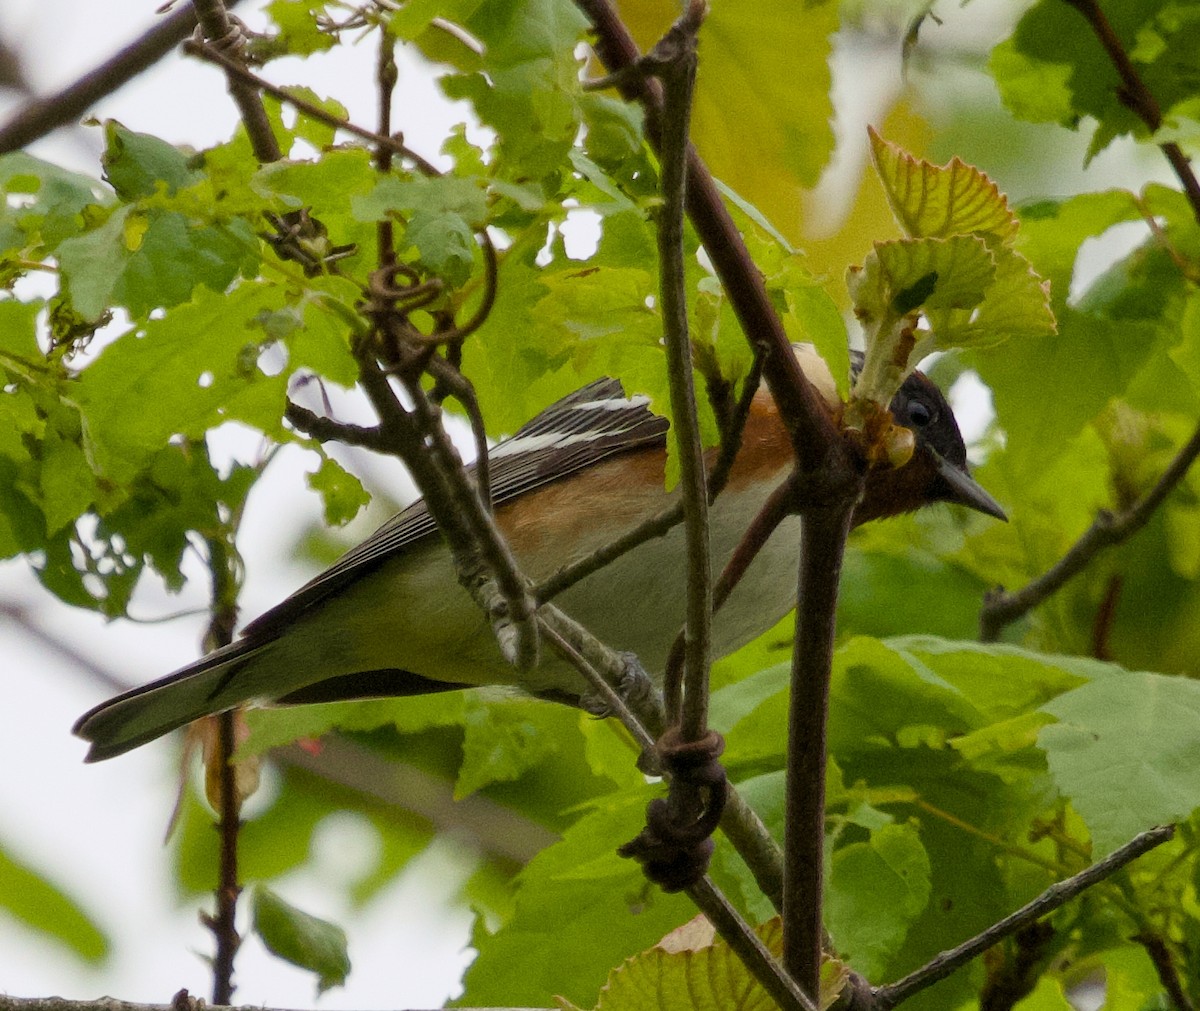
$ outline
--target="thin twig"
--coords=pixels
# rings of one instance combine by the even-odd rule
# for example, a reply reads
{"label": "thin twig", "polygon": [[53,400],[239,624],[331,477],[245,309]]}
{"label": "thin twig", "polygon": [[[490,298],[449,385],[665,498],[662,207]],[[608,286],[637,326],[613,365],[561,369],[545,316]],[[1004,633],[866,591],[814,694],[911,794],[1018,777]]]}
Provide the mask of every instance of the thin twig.
{"label": "thin twig", "polygon": [[[178,992],[171,1004],[138,1003],[106,997],[91,1000],[71,1000],[59,997],[46,997],[28,998],[9,996],[0,991],[0,1011],[214,1011],[214,1007],[194,998],[185,989]],[[287,1011],[287,1009],[269,1008],[260,1004],[239,1007],[234,1011]],[[456,1011],[497,1011],[493,1008],[472,1008],[460,1007]],[[523,1011],[538,1011],[538,1009],[523,1009]]]}
{"label": "thin twig", "polygon": [[[378,109],[377,132],[380,137],[391,137],[391,115],[393,94],[398,78],[398,70],[395,59],[395,41],[385,22],[380,27],[379,48],[376,67],[376,76],[378,88]],[[385,215],[377,223],[378,262],[381,269],[386,269],[395,265],[394,232],[393,221]],[[376,169],[383,175],[390,174],[394,152],[389,145],[376,143],[374,157]]]}
{"label": "thin twig", "polygon": [[1072,578],[1081,572],[1101,550],[1122,543],[1148,523],[1157,508],[1182,479],[1200,454],[1200,425],[1179,452],[1151,490],[1127,509],[1116,515],[1106,510],[1099,513],[1089,528],[1050,569],[1018,591],[1008,592],[1000,590],[987,594],[981,610],[980,624],[982,641],[995,641],[1003,629],[1056,592]]}
{"label": "thin twig", "polygon": [[434,165],[410,149],[400,140],[394,137],[386,137],[332,114],[318,106],[290,93],[285,88],[275,85],[231,60],[209,45],[189,39],[183,46],[185,52],[213,63],[235,76],[313,119],[358,137],[378,146],[385,146],[394,153],[411,161],[416,169],[425,175],[434,176],[441,174]]}
{"label": "thin twig", "polygon": [[687,152],[692,93],[696,68],[696,33],[707,9],[704,0],[693,0],[654,50],[664,94],[664,128],[660,146],[662,206],[657,215],[657,237],[660,266],[660,289],[673,429],[680,463],[680,492],[683,504],[686,553],[685,662],[686,694],[680,685],[666,685],[664,691],[668,725],[681,724],[683,741],[698,741],[707,731],[708,672],[711,660],[712,570],[703,445],[699,429],[688,321],[683,243]]}
{"label": "thin twig", "polygon": [[[219,805],[217,831],[220,839],[218,877],[215,893],[215,915],[202,919],[214,935],[216,946],[212,963],[213,975],[212,1002],[216,1004],[230,1004],[235,988],[233,980],[235,958],[242,942],[236,927],[237,902],[241,892],[238,867],[241,800],[234,763],[236,711],[228,710],[217,715],[218,737],[215,757],[219,787]],[[210,651],[230,644],[236,626],[240,563],[235,552],[231,550],[232,540],[218,534],[207,538],[212,591],[212,614],[205,640],[205,648]]]}
{"label": "thin twig", "polygon": [[[631,708],[629,698],[616,687],[627,670],[627,665],[571,619],[550,604],[539,608],[537,619],[540,633],[553,648],[581,674],[608,709],[607,715],[614,716],[625,726],[643,753],[652,752],[658,727],[649,728],[645,719]],[[609,654],[607,663],[594,663],[600,651]],[[661,701],[658,707],[661,725]]]}
{"label": "thin twig", "polygon": [[802,525],[795,637],[790,685],[786,798],[784,899],[783,914],[785,967],[808,994],[818,994],[823,937],[822,915],[825,820],[826,729],[838,590],[845,547],[862,478],[856,488],[844,489],[837,506],[807,511]]}
{"label": "thin twig", "polygon": [[781,970],[779,964],[766,946],[706,876],[687,890],[687,894],[713,925],[718,934],[729,946],[781,1008],[817,1011],[817,1004],[805,994],[787,974]]}
{"label": "thin twig", "polygon": [[[1093,30],[1121,79],[1122,85],[1118,92],[1119,99],[1140,118],[1152,132],[1158,131],[1162,124],[1161,109],[1156,99],[1145,84],[1108,19],[1096,0],[1063,0],[1067,4],[1080,12]],[[1159,145],[1179,179],[1196,218],[1200,222],[1200,186],[1187,157],[1176,143],[1168,142]]]}
{"label": "thin twig", "polygon": [[320,442],[334,441],[383,453],[388,452],[387,439],[379,427],[366,427],[339,421],[320,415],[290,400],[285,407],[284,417],[297,429]]}
{"label": "thin twig", "polygon": [[473,384],[455,365],[435,353],[427,362],[426,371],[435,378],[436,384],[431,396],[438,404],[446,396],[454,397],[466,413],[472,432],[476,455],[473,473],[480,498],[488,512],[492,512],[492,502],[488,440],[483,416]]}
{"label": "thin twig", "polygon": [[1142,933],[1133,938],[1143,946],[1154,966],[1159,979],[1175,1007],[1177,1011],[1195,1011],[1195,1006],[1184,990],[1181,980],[1170,951],[1164,939],[1156,933]]}
{"label": "thin twig", "polygon": [[217,830],[220,839],[218,881],[215,892],[216,911],[213,917],[204,919],[216,939],[216,948],[212,962],[213,976],[212,1003],[220,1005],[230,1004],[235,988],[233,981],[234,962],[241,940],[236,928],[237,902],[241,892],[238,867],[238,840],[241,827],[235,768],[232,760],[235,749],[235,710],[227,710],[217,715],[218,729],[217,759],[219,763],[220,809]]}
{"label": "thin twig", "polygon": [[449,494],[448,505],[468,530],[471,554],[478,553],[486,572],[460,572],[459,577],[478,600],[484,601],[502,656],[522,670],[532,668],[538,661],[538,636],[534,615],[536,608],[529,580],[522,574],[507,542],[499,532],[477,486],[468,477],[456,448],[440,422],[440,409],[433,405],[418,381],[410,380],[404,385],[413,404],[413,415],[421,429],[422,450],[434,468],[440,471],[440,478]]}
{"label": "thin twig", "polygon": [[1141,855],[1171,839],[1175,831],[1174,826],[1162,826],[1143,832],[1118,850],[1072,877],[1051,886],[1037,898],[956,948],[941,953],[926,965],[893,984],[878,988],[874,992],[878,1011],[887,1011],[944,978],[1004,938],[1058,908],[1094,884],[1105,879]]}

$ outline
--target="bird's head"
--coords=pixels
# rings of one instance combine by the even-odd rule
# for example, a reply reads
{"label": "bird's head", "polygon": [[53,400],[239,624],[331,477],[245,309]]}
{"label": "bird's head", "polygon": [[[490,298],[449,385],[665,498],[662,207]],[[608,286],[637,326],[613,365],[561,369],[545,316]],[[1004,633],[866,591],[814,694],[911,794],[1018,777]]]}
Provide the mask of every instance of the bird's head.
{"label": "bird's head", "polygon": [[873,468],[868,474],[864,496],[855,512],[855,526],[873,519],[901,514],[935,502],[959,504],[1002,520],[1008,519],[1002,508],[988,492],[971,477],[967,463],[965,446],[953,411],[940,390],[921,372],[913,372],[905,381],[889,406],[895,422],[912,430],[916,436],[912,458],[902,466],[890,468]]}

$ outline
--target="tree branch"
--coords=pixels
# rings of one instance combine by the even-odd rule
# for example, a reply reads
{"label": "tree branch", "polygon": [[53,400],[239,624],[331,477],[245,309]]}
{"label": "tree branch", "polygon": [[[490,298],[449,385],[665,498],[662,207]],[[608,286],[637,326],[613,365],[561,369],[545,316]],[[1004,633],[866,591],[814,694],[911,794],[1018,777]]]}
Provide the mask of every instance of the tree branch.
{"label": "tree branch", "polygon": [[1185,992],[1171,953],[1163,937],[1155,933],[1141,933],[1133,939],[1142,945],[1154,966],[1159,979],[1177,1011],[1195,1011],[1195,1006]]}
{"label": "tree branch", "polygon": [[[1087,21],[1100,42],[1122,81],[1118,96],[1122,103],[1139,117],[1153,133],[1162,126],[1162,114],[1158,102],[1145,84],[1108,19],[1096,0],[1063,0],[1070,6],[1076,9]],[[1176,143],[1168,142],[1159,145],[1179,179],[1197,220],[1200,221],[1200,186],[1187,157]]]}
{"label": "tree branch", "polygon": [[[259,91],[239,75],[227,72],[227,81],[230,94],[238,108],[257,160],[264,164],[280,160],[282,154],[269,122]],[[242,65],[245,39],[239,24],[230,18],[222,0],[191,0],[200,29],[212,49],[228,54],[228,63]]]}
{"label": "tree branch", "polygon": [[790,974],[812,998],[818,994],[823,937],[822,913],[825,823],[826,729],[838,590],[844,552],[862,479],[852,494],[844,494],[840,505],[806,512],[802,526],[796,623],[789,704],[783,908],[784,960]]}
{"label": "tree branch", "polygon": [[[781,422],[787,427],[801,471],[814,472],[830,464],[830,458],[847,467],[844,447],[819,395],[806,380],[792,352],[790,342],[766,290],[764,282],[722,200],[710,173],[692,146],[688,146],[687,209],[690,218],[703,243],[745,333],[754,345],[765,348],[764,376],[780,410]],[[661,91],[654,80],[620,73],[640,60],[641,53],[609,0],[575,0],[592,24],[595,51],[607,69],[619,79],[619,91],[629,100],[640,101],[646,112],[646,131],[651,144],[660,152],[663,123]]]}
{"label": "tree branch", "polygon": [[[217,1005],[209,1005],[189,995],[186,990],[182,990],[170,1004],[149,1004],[123,1001],[108,997],[91,1000],[70,1000],[58,997],[45,997],[29,998],[10,996],[0,992],[0,1011],[216,1011]],[[267,1008],[262,1005],[246,1005],[238,1007],[231,1007],[228,1011],[290,1011],[290,1009]],[[501,1009],[493,1008],[459,1008],[458,1011],[505,1011]],[[544,1009],[524,1008],[520,1011],[556,1011],[549,1008]]]}
{"label": "tree branch", "polygon": [[288,104],[310,118],[351,134],[410,160],[421,174],[432,176],[441,174],[434,165],[404,145],[402,141],[394,137],[384,136],[331,113],[250,71],[244,66],[230,59],[218,50],[209,45],[190,40],[184,44],[184,52],[199,57],[224,69],[228,75],[235,77],[258,90]]}
{"label": "tree branch", "polygon": [[[28,101],[0,130],[0,154],[22,149],[60,127],[74,124],[101,99],[112,93],[163,58],[192,33],[197,23],[194,9],[189,4],[168,16],[112,57],[54,95]],[[233,6],[241,0],[229,0],[228,6]]]}
{"label": "tree branch", "polygon": [[1139,856],[1171,839],[1175,832],[1174,826],[1162,826],[1143,832],[1125,845],[1081,872],[1051,886],[1037,898],[956,948],[941,953],[926,965],[900,980],[874,990],[875,1006],[879,1011],[887,1011],[944,978],[1001,940],[1063,905],[1088,888],[1110,876]]}
{"label": "tree branch", "polygon": [[704,452],[699,427],[688,322],[683,242],[689,124],[696,67],[696,35],[706,11],[705,0],[693,0],[657,46],[650,58],[664,89],[664,129],[661,141],[661,190],[663,203],[657,214],[657,237],[660,268],[662,308],[674,436],[679,456],[686,550],[685,658],[684,665],[685,694],[680,683],[664,685],[668,726],[682,721],[683,741],[698,741],[707,731],[708,674],[711,661],[712,569]]}

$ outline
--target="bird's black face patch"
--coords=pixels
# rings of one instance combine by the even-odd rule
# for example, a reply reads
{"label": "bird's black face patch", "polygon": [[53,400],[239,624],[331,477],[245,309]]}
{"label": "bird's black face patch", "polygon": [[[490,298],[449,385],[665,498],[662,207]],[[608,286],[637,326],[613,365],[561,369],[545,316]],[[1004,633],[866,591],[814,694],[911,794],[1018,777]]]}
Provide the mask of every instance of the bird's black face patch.
{"label": "bird's black face patch", "polygon": [[928,445],[943,458],[961,468],[966,468],[966,448],[951,408],[940,390],[923,374],[914,371],[905,381],[889,407],[896,422],[914,431],[919,449],[922,444]]}

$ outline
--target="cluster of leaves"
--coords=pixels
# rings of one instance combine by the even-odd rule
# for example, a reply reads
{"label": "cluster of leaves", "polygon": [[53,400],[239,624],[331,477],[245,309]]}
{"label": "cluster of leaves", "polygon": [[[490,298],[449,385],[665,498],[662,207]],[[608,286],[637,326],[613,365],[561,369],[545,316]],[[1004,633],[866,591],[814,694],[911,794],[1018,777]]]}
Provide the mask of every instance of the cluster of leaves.
{"label": "cluster of leaves", "polygon": [[[963,347],[938,361],[939,380],[972,370],[991,388],[997,412],[980,478],[1010,510],[1010,525],[934,512],[861,529],[847,557],[830,723],[828,925],[840,955],[877,984],[896,978],[977,931],[1143,828],[1177,819],[1179,836],[1119,878],[1057,912],[1036,957],[1040,980],[1022,1007],[1063,1009],[1072,983],[1103,969],[1113,1006],[1139,1006],[1162,989],[1138,936],[1161,938],[1191,991],[1199,942],[1195,761],[1200,735],[1200,688],[1179,674],[1195,674],[1200,530],[1195,479],[1187,480],[1138,539],[1103,558],[995,645],[976,644],[979,601],[992,584],[1021,585],[1059,557],[1102,506],[1121,508],[1150,486],[1200,416],[1200,313],[1195,305],[1200,228],[1180,193],[1154,185],[1141,192],[1094,193],[1018,208],[1019,232],[1009,217],[947,236],[920,216],[906,221],[909,239],[871,250],[858,284],[860,308],[910,313],[923,304],[943,347]],[[657,175],[635,109],[579,85],[583,19],[565,0],[414,0],[390,17],[389,31],[439,63],[445,94],[467,100],[495,138],[480,148],[457,128],[443,146],[453,166],[442,176],[379,172],[363,147],[334,144],[331,128],[267,105],[287,160],[260,167],[244,135],[197,154],[107,123],[103,184],[18,154],[0,159],[0,274],[12,296],[0,299],[0,551],[28,557],[49,589],[67,601],[119,616],[145,571],[177,588],[186,546],[229,542],[262,460],[212,461],[205,438],[217,426],[238,421],[277,443],[300,438],[281,421],[294,375],[353,386],[360,303],[377,256],[377,222],[392,221],[400,260],[443,286],[428,314],[468,312],[482,296],[481,228],[501,239],[495,306],[462,355],[492,434],[508,432],[579,383],[613,373],[666,410],[653,228]],[[545,704],[466,695],[256,714],[249,753],[338,727],[392,766],[412,765],[562,837],[517,869],[510,854],[484,862],[467,891],[480,911],[465,1001],[541,1005],[554,993],[591,1006],[612,967],[692,917],[688,900],[655,891],[613,849],[638,831],[651,788],[632,765],[633,749],[612,727]],[[826,59],[833,5],[763,4],[752,18],[717,4],[703,40],[695,138],[721,176],[760,208],[738,199],[739,221],[790,334],[816,344],[844,374],[843,292],[818,284],[770,221],[787,220],[777,178],[810,183],[829,151]],[[1137,127],[1111,95],[1111,75],[1083,21],[1059,0],[1042,0],[991,63],[1013,114],[1073,124],[1093,116],[1098,146]],[[277,799],[240,837],[245,878],[266,882],[305,862],[314,829],[332,809],[359,810],[384,840],[379,861],[353,889],[365,903],[427,843],[437,819],[384,808],[351,785],[333,786],[290,768]],[[712,711],[733,780],[777,834],[781,834],[788,631],[782,628],[718,665]],[[1154,89],[1164,68],[1194,59],[1192,3],[1105,6]],[[737,384],[750,358],[720,286],[695,255],[688,257],[693,328],[704,368]],[[327,984],[346,968],[334,936],[264,892],[258,918],[282,955],[316,967]],[[271,4],[279,51],[311,53],[336,43],[319,2]],[[211,890],[216,843],[199,801],[185,809],[176,858],[186,888]],[[1017,954],[1010,946],[913,1000],[914,1007],[968,1007]],[[1140,243],[1081,291],[1072,286],[1081,245],[1131,221],[1143,228]],[[303,208],[324,228],[310,253],[345,252],[323,273],[281,257],[273,223]],[[324,456],[312,480],[333,522],[351,517],[366,497],[357,480]],[[755,920],[772,914],[740,860],[720,846],[714,876]],[[654,979],[692,979],[682,951],[643,957],[611,980],[609,999],[656,966]],[[729,66],[754,67],[757,80],[795,80],[797,52],[808,93],[788,96],[785,116],[773,92],[725,87]],[[568,256],[562,224],[585,210],[598,216],[601,237],[586,258]],[[1021,338],[992,349],[990,321],[1017,291]],[[1195,97],[1178,77],[1159,97],[1177,134]],[[877,140],[876,157],[891,196],[911,164]],[[1031,266],[1048,283],[1059,332],[1051,333]],[[668,6],[641,26],[649,42],[675,12]],[[763,123],[729,140],[714,123]]]}

